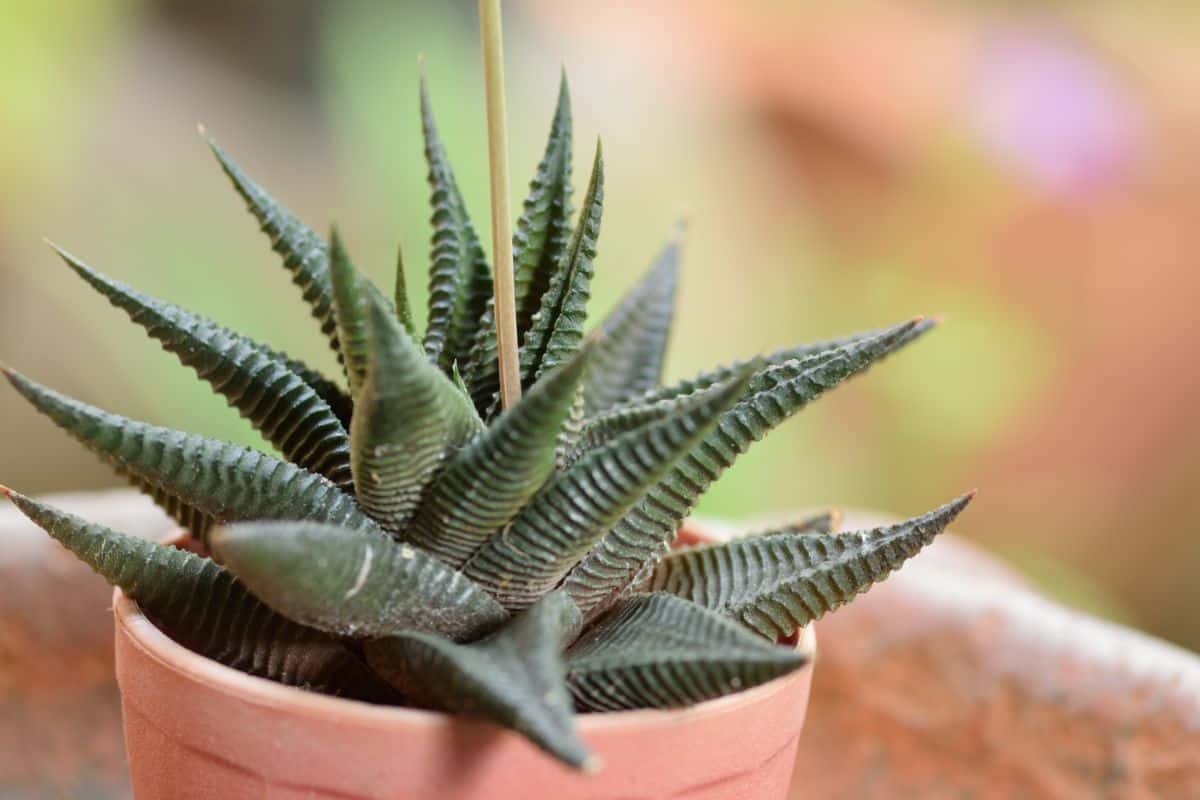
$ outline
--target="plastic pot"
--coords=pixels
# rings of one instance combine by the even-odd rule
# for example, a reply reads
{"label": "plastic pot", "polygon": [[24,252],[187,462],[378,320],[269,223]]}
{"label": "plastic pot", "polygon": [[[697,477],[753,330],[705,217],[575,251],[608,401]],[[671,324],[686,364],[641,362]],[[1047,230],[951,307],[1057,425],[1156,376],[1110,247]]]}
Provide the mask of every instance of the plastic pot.
{"label": "plastic pot", "polygon": [[[307,692],[230,669],[184,648],[159,631],[119,590],[115,595],[116,673],[121,692],[126,744],[135,797],[141,800],[164,798],[272,798],[347,798],[513,800],[663,800],[676,797],[691,800],[781,800],[786,796],[810,690],[812,664],[769,684],[685,709],[580,715],[580,733],[604,765],[597,774],[582,774],[561,766],[516,734],[481,721],[420,710],[379,706]],[[815,641],[809,628],[796,646],[812,651]],[[704,535],[693,527],[685,538],[694,542]]]}

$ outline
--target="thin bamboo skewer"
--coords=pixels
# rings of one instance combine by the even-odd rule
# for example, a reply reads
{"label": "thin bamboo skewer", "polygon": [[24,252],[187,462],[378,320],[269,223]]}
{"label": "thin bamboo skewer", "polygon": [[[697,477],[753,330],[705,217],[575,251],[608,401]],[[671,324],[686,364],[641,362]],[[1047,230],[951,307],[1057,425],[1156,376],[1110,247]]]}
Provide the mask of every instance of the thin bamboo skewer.
{"label": "thin bamboo skewer", "polygon": [[500,0],[479,0],[487,111],[494,270],[493,283],[499,366],[501,408],[508,409],[521,398],[521,386],[517,340],[511,221],[509,202],[508,144],[507,135]]}

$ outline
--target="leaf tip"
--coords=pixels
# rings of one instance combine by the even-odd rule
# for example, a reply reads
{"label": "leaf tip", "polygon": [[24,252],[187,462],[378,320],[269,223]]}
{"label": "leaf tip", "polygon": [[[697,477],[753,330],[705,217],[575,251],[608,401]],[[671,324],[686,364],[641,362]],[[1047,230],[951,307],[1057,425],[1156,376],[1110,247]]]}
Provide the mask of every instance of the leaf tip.
{"label": "leaf tip", "polygon": [[584,759],[580,766],[581,771],[589,775],[594,775],[598,774],[602,771],[604,764],[603,759],[593,754],[589,754]]}
{"label": "leaf tip", "polygon": [[690,227],[691,221],[689,216],[683,215],[676,220],[672,227],[669,242],[670,245],[676,246],[680,245],[687,234]]}
{"label": "leaf tip", "polygon": [[77,272],[85,271],[91,272],[81,260],[51,240],[47,237],[43,237],[43,242],[69,266]]}
{"label": "leaf tip", "polygon": [[15,502],[14,496],[15,492],[7,486],[0,484],[0,494],[10,501]]}

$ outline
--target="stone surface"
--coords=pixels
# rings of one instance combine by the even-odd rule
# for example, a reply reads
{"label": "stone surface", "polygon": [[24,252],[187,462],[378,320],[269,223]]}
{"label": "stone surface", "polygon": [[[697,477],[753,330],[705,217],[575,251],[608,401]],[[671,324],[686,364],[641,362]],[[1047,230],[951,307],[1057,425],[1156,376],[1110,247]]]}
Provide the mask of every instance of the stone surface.
{"label": "stone surface", "polygon": [[[0,500],[0,800],[76,797],[92,800],[129,797],[118,698],[113,672],[111,591],[103,581],[6,503]],[[78,514],[134,534],[159,537],[171,531],[171,523],[147,500],[131,492],[58,495],[49,500]]]}
{"label": "stone surface", "polygon": [[[817,624],[819,653],[808,722],[801,739],[793,798],[1200,798],[1200,657],[1152,638],[1075,612],[1042,598],[1018,577],[963,541],[944,537],[886,581]],[[868,522],[851,519],[842,528],[864,527]]]}
{"label": "stone surface", "polygon": [[[819,655],[809,720],[801,740],[793,792],[795,798],[997,797],[1200,798],[1200,658],[1135,632],[1081,615],[1043,599],[1015,574],[966,543],[946,535],[888,581],[818,623]],[[128,797],[118,704],[112,673],[111,595],[105,585],[9,507],[0,509],[0,798]],[[123,492],[53,497],[64,508],[133,533],[155,537],[169,534],[172,524],[139,495]],[[871,524],[860,516],[843,527]]]}

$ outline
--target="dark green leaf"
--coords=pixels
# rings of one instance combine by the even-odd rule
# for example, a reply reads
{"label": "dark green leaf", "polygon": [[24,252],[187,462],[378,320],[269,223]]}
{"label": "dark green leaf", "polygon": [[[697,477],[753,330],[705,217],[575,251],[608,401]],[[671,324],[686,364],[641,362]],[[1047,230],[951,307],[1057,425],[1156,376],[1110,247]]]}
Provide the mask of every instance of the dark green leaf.
{"label": "dark green leaf", "polygon": [[565,465],[570,465],[587,453],[631,430],[641,428],[654,421],[672,416],[687,404],[692,394],[658,400],[651,403],[621,405],[597,416],[583,421],[563,461]]}
{"label": "dark green leaf", "polygon": [[425,352],[447,375],[455,361],[465,365],[468,354],[492,291],[491,271],[457,185],[433,119],[426,82],[421,74],[421,111],[433,211],[431,222],[434,229],[430,271],[428,323],[424,341]]}
{"label": "dark green leaf", "polygon": [[408,296],[402,248],[397,247],[397,256],[394,299],[397,317],[411,338],[417,341],[418,335]]}
{"label": "dark green leaf", "polygon": [[568,686],[580,710],[610,711],[627,709],[683,707],[753,687],[796,670],[810,660],[810,655],[770,644],[728,619],[670,594],[649,594],[630,597],[591,627],[567,652]]}
{"label": "dark green leaf", "polygon": [[458,569],[491,535],[505,527],[545,482],[554,468],[556,443],[583,376],[590,348],[585,347],[576,358],[542,378],[513,408],[499,417],[480,437],[454,455],[433,484],[406,537]]}
{"label": "dark green leaf", "polygon": [[342,358],[352,395],[357,397],[367,371],[368,353],[368,296],[382,307],[387,307],[388,303],[370,279],[358,271],[348,257],[336,227],[331,230],[330,241],[330,272],[335,314]]}
{"label": "dark green leaf", "polygon": [[889,329],[886,333],[798,360],[771,365],[756,372],[738,403],[724,414],[714,429],[697,445],[608,533],[571,573],[564,585],[587,615],[592,615],[614,600],[644,568],[662,556],[700,495],[752,444],[821,394],[856,374],[911,339],[911,332],[918,322],[908,322]]}
{"label": "dark green leaf", "polygon": [[440,466],[451,450],[465,443],[483,427],[470,401],[450,379],[426,359],[393,314],[376,294],[365,296],[369,329],[369,354],[367,374],[358,398],[351,431],[353,471],[358,502],[380,525],[397,537],[401,536]]}
{"label": "dark green leaf", "polygon": [[431,709],[479,716],[518,732],[556,758],[576,768],[591,768],[588,752],[575,731],[571,699],[565,686],[561,651],[580,626],[580,612],[565,594],[556,592],[546,596],[487,639],[468,645],[458,645],[439,637],[415,632],[367,643],[367,659],[374,669],[402,690],[407,700]]}
{"label": "dark green leaf", "polygon": [[283,353],[267,349],[268,353],[282,359],[291,370],[313,389],[316,394],[330,406],[345,430],[349,430],[353,412],[353,401],[347,392],[339,385],[301,361],[291,358]]}
{"label": "dark green leaf", "polygon": [[520,362],[523,386],[528,386],[548,370],[570,359],[582,344],[584,326],[603,207],[604,168],[601,148],[598,141],[593,169],[578,223],[536,312],[521,345]]}
{"label": "dark green leaf", "polygon": [[[557,104],[544,154],[531,183],[514,236],[514,288],[518,341],[525,336],[564,252],[570,235],[572,131],[570,100],[564,71],[561,82]],[[491,406],[499,390],[498,359],[494,307],[489,303],[472,346],[468,369],[472,397],[480,410],[485,411]]]}
{"label": "dark green leaf", "polygon": [[215,523],[213,517],[186,503],[176,496],[160,488],[151,481],[128,472],[118,467],[115,471],[123,477],[133,486],[151,498],[168,516],[174,520],[195,539],[202,542],[207,541],[208,534]]}
{"label": "dark green leaf", "polygon": [[276,614],[256,599],[230,572],[208,559],[183,550],[127,535],[84,520],[0,487],[22,512],[113,585],[122,589],[153,622],[179,643],[226,666],[284,683],[331,693],[383,699],[392,692],[338,639],[296,624]]}
{"label": "dark green leaf", "polygon": [[556,464],[560,470],[565,470],[577,459],[573,458],[577,446],[583,431],[586,402],[584,395],[584,388],[581,384],[577,389],[575,398],[559,435],[556,450]]}
{"label": "dark green leaf", "polygon": [[[870,341],[888,333],[893,328],[882,328],[853,334],[838,338],[780,349],[760,359],[768,366],[778,366],[789,361],[804,360],[816,355],[837,353],[849,346]],[[726,380],[732,375],[744,368],[747,362],[736,362],[666,387],[659,388],[621,404],[618,408],[651,405],[661,400],[682,396]],[[935,318],[918,319],[897,343],[893,350],[913,341],[939,324],[940,320]]]}
{"label": "dark green leaf", "polygon": [[331,347],[339,352],[333,306],[327,245],[316,233],[270,196],[239,167],[232,160],[216,142],[206,136],[209,145],[224,171],[259,223],[262,230],[270,238],[272,247],[283,259],[283,265],[292,275],[293,282],[301,289],[304,300],[311,306],[312,314],[320,323],[322,332],[328,337]]}
{"label": "dark green leaf", "polygon": [[100,410],[48,389],[7,368],[2,371],[15,388],[39,410],[118,471],[153,486],[221,522],[250,519],[303,519],[337,524],[374,531],[377,527],[359,511],[353,499],[323,477],[252,449],[144,423]]}
{"label": "dark green leaf", "polygon": [[839,534],[780,532],[678,551],[665,556],[655,569],[647,589],[668,592],[729,615],[771,639],[790,636],[796,630],[846,602],[885,577],[934,539],[969,503],[973,492],[920,517],[895,525]]}
{"label": "dark green leaf", "polygon": [[585,390],[586,416],[592,417],[622,402],[642,395],[660,385],[666,347],[673,315],[678,273],[680,245],[677,238],[667,246],[647,274],[600,326],[602,334],[596,353],[596,367],[590,372]]}
{"label": "dark green leaf", "polygon": [[290,461],[330,479],[342,489],[351,489],[349,436],[330,406],[290,367],[286,359],[262,345],[177,306],[140,294],[126,285],[98,273],[68,253],[58,249],[59,254],[73,270],[148,333],[219,393]]}
{"label": "dark green leaf", "polygon": [[470,640],[491,631],[508,617],[505,611],[488,595],[461,574],[420,549],[373,532],[304,521],[248,522],[215,529],[210,536],[214,554],[268,605],[293,621],[335,634],[363,638],[389,636],[404,630],[426,631],[459,640]]}
{"label": "dark green leaf", "polygon": [[674,417],[658,420],[641,429],[631,431],[587,455],[551,481],[530,502],[507,529],[492,536],[464,567],[464,572],[491,592],[507,609],[527,608],[537,597],[556,586],[571,567],[672,468],[674,464],[711,430],[714,423],[745,390],[745,378],[699,393]]}

